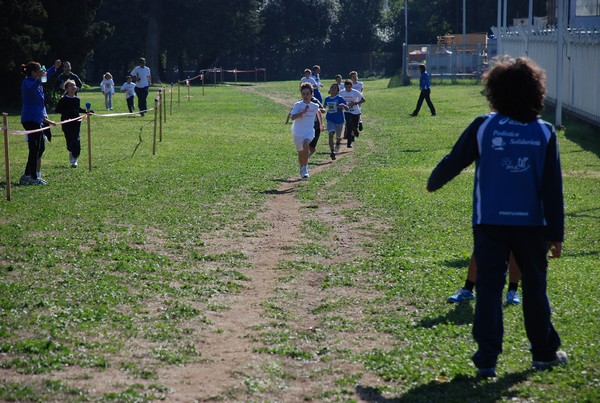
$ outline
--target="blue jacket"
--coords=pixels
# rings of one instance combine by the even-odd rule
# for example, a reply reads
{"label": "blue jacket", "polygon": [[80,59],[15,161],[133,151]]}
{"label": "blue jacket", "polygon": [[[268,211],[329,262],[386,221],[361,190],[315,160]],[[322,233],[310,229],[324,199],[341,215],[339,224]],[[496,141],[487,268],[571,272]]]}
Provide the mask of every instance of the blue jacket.
{"label": "blue jacket", "polygon": [[421,73],[420,80],[420,89],[422,90],[426,90],[430,89],[430,79],[429,74],[425,71]]}
{"label": "blue jacket", "polygon": [[440,188],[475,160],[475,170],[472,221],[474,225],[481,224],[527,226],[546,226],[547,241],[564,241],[564,208],[561,167],[556,134],[552,125],[540,119],[527,123],[516,121],[497,113],[491,113],[476,118],[467,128],[458,140],[449,155],[445,156],[433,171],[428,181],[428,189],[432,191]]}
{"label": "blue jacket", "polygon": [[[45,104],[45,99],[44,95],[43,84],[40,79],[35,79],[30,76],[26,76],[23,81],[21,87],[22,105],[21,122],[35,122],[41,125],[46,115]],[[53,65],[47,71],[46,75],[49,80],[56,71]]]}

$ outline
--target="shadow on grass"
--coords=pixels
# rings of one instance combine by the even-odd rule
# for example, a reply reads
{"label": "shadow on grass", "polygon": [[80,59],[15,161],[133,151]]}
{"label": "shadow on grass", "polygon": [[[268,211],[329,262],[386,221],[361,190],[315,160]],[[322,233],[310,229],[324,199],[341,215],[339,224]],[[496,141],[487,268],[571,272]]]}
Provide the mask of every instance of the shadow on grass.
{"label": "shadow on grass", "polygon": [[470,258],[456,258],[458,259],[443,260],[443,265],[448,267],[455,268],[459,268],[463,269],[468,267]]}
{"label": "shadow on grass", "polygon": [[429,402],[458,401],[487,402],[511,400],[513,398],[518,398],[518,391],[512,390],[514,386],[527,380],[532,370],[519,372],[505,375],[493,380],[484,380],[467,376],[458,376],[448,382],[442,382],[434,381],[415,387],[398,397],[385,397],[378,388],[361,385],[356,385],[356,392],[363,400],[371,402]]}
{"label": "shadow on grass", "polygon": [[577,211],[573,211],[565,214],[566,216],[574,218],[587,218],[600,219],[600,208],[592,208],[590,209],[586,209]]}
{"label": "shadow on grass", "polygon": [[467,303],[461,303],[459,304],[455,304],[453,309],[442,315],[432,318],[424,318],[419,321],[417,326],[425,328],[432,328],[438,325],[450,324],[457,325],[469,325],[473,323],[474,315],[474,311],[473,304]]}

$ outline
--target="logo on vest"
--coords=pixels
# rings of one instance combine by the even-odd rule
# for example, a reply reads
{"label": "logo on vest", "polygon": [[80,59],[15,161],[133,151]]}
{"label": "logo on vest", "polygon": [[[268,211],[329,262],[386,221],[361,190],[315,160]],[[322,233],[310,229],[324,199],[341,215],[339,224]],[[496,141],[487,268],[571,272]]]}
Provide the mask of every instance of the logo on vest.
{"label": "logo on vest", "polygon": [[523,158],[518,158],[516,164],[511,158],[506,158],[502,160],[502,166],[508,171],[512,173],[520,173],[529,170],[531,166],[529,162],[529,157],[521,157]]}
{"label": "logo on vest", "polygon": [[493,137],[491,143],[492,141],[492,149],[495,150],[500,150],[498,151],[504,150],[504,147],[506,144],[503,139],[502,137]]}

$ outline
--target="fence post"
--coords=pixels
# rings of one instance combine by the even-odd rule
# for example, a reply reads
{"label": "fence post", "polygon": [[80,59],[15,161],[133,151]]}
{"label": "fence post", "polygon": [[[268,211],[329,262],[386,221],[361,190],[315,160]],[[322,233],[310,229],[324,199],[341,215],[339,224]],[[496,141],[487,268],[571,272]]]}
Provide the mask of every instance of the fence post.
{"label": "fence post", "polygon": [[170,94],[170,115],[172,116],[173,97],[173,83],[171,83]]}
{"label": "fence post", "polygon": [[180,82],[178,81],[177,85],[178,84],[177,90],[178,88],[178,106],[180,106]]}
{"label": "fence post", "polygon": [[[161,98],[162,103],[163,105],[163,110],[164,122],[165,124],[167,120],[166,105],[167,107],[166,98],[166,87],[164,85],[163,87],[163,97]],[[162,99],[163,98],[165,98],[166,99]]]}
{"label": "fence post", "polygon": [[10,171],[9,151],[8,134],[8,122],[7,118],[8,114],[3,112],[3,121],[4,143],[5,162],[6,184],[6,197],[7,201],[11,201],[11,192]]}
{"label": "fence post", "polygon": [[158,109],[157,111],[158,105],[158,100],[159,99],[155,98],[154,118],[154,126],[153,143],[153,147],[152,154],[155,155],[156,153],[156,146],[157,128],[157,115]]}
{"label": "fence post", "polygon": [[158,113],[159,119],[158,117],[159,125],[159,142],[162,142],[162,112],[163,108],[162,104],[163,104],[162,94],[162,90],[160,88],[158,91],[158,101],[159,99],[158,108],[159,109]]}
{"label": "fence post", "polygon": [[88,146],[88,168],[91,173],[92,167],[92,154],[91,149],[92,151],[91,144],[91,103],[86,103],[86,110],[87,124]]}

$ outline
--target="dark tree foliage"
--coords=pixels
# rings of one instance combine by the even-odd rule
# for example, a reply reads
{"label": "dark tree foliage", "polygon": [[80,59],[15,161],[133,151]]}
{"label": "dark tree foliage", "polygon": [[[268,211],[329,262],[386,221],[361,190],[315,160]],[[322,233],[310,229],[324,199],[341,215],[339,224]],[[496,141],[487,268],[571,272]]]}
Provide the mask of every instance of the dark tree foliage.
{"label": "dark tree foliage", "polygon": [[[102,4],[102,0],[44,0],[43,3],[48,15],[44,30],[44,37],[52,47],[49,56],[51,63],[57,58],[70,61],[72,68],[84,81],[86,80],[84,68],[86,60],[93,54],[93,50],[111,34],[113,30],[108,23],[102,21],[94,22],[97,11]],[[94,83],[95,77],[90,77],[90,82]]]}
{"label": "dark tree foliage", "polygon": [[[163,81],[170,82],[184,77],[183,68],[193,66],[195,70],[212,66],[220,56],[237,52],[252,50],[256,43],[256,35],[258,31],[258,20],[257,16],[258,4],[256,0],[155,0],[150,1],[135,0],[124,3],[118,0],[105,0],[97,17],[115,26],[114,35],[98,48],[94,57],[95,67],[101,71],[106,70],[117,71],[123,75],[132,69],[140,56],[145,55],[152,70],[154,82],[159,78]],[[173,73],[175,69],[180,72],[177,77]],[[153,40],[147,41],[151,35]]]}
{"label": "dark tree foliage", "polygon": [[39,0],[0,0],[0,41],[2,49],[2,55],[0,59],[0,85],[3,89],[0,93],[0,105],[12,105],[18,103],[19,91],[21,80],[20,66],[32,60],[38,61],[42,59],[49,47],[43,36],[43,27],[47,18],[47,14]]}

